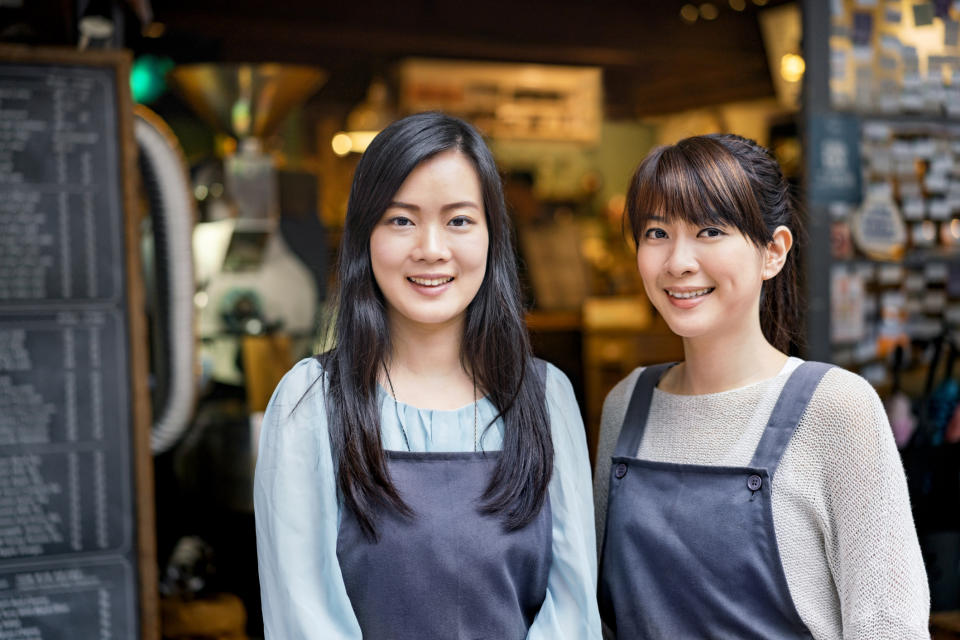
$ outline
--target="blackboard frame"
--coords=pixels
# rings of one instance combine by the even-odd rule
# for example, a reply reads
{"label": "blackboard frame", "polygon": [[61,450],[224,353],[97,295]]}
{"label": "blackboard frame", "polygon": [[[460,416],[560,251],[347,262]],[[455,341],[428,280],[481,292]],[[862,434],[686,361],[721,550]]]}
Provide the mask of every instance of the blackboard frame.
{"label": "blackboard frame", "polygon": [[129,341],[130,418],[133,430],[131,441],[132,448],[137,546],[137,564],[141,638],[145,640],[160,640],[160,631],[154,502],[153,465],[150,444],[151,412],[148,379],[147,327],[143,313],[145,306],[139,243],[139,227],[143,213],[137,197],[139,174],[137,168],[137,149],[133,134],[133,104],[129,82],[132,60],[131,52],[118,50],[79,51],[67,48],[0,45],[0,64],[12,63],[106,68],[112,70],[115,79],[119,169],[121,176],[125,247],[126,319]]}

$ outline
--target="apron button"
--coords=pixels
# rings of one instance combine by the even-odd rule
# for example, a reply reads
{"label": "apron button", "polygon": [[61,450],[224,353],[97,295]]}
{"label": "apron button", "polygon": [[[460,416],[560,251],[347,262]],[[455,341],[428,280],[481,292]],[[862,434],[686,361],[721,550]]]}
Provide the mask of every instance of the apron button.
{"label": "apron button", "polygon": [[621,479],[626,475],[627,471],[627,466],[623,463],[619,463],[616,467],[615,471],[615,475],[617,479]]}
{"label": "apron button", "polygon": [[761,476],[755,474],[748,477],[747,482],[747,487],[752,491],[756,491],[760,489],[762,485],[762,480]]}

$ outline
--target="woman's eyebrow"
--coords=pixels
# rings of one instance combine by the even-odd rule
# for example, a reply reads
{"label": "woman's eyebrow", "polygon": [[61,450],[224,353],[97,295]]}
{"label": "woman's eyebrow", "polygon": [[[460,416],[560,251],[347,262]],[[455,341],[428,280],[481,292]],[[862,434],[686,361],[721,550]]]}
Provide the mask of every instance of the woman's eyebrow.
{"label": "woman's eyebrow", "polygon": [[[458,201],[441,206],[441,211],[445,211],[467,207],[481,210],[481,207],[476,203],[472,201]],[[414,204],[397,201],[391,201],[387,208],[398,208],[413,211],[419,211],[420,207]]]}
{"label": "woman's eyebrow", "polygon": [[445,211],[467,207],[476,209],[480,211],[481,207],[478,204],[472,201],[461,201],[457,202],[451,203],[445,205],[441,207],[441,211]]}

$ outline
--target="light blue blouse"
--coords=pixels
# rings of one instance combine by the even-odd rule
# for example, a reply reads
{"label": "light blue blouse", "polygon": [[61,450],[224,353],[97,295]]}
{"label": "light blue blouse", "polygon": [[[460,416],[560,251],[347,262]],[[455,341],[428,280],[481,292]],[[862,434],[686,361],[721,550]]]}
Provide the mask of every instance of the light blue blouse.
{"label": "light blue blouse", "polygon": [[[266,640],[338,639],[361,640],[361,632],[344,585],[335,550],[341,511],[328,437],[320,365],[315,359],[304,359],[288,372],[273,394],[262,423],[254,487],[258,559]],[[548,364],[546,394],[556,460],[549,489],[552,512],[553,553],[546,598],[526,637],[547,640],[600,638],[600,621],[596,599],[597,568],[591,478],[584,429],[572,388],[565,374]],[[474,404],[450,411],[422,409],[396,402],[380,388],[382,440],[386,449],[406,450],[400,425],[406,430],[412,452],[473,451],[474,447]],[[498,419],[483,435],[480,447],[488,451],[502,448],[503,422]],[[491,422],[497,411],[485,398],[478,403],[480,429]]]}

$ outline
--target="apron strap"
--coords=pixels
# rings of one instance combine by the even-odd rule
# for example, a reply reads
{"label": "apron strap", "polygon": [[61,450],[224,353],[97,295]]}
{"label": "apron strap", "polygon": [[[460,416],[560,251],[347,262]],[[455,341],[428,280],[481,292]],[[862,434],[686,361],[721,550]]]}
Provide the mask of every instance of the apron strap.
{"label": "apron strap", "polygon": [[647,367],[641,372],[636,382],[628,407],[615,449],[614,456],[629,457],[636,457],[646,425],[653,391],[662,376],[674,363],[664,363]]}
{"label": "apron strap", "polygon": [[820,362],[809,361],[803,363],[791,374],[783,388],[768,421],[750,464],[753,468],[766,468],[772,478],[787,446],[814,392],[823,376],[833,365]]}

